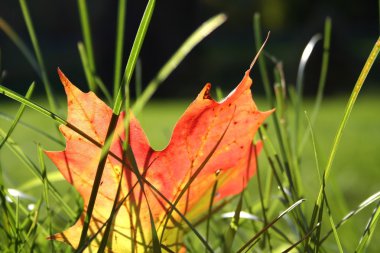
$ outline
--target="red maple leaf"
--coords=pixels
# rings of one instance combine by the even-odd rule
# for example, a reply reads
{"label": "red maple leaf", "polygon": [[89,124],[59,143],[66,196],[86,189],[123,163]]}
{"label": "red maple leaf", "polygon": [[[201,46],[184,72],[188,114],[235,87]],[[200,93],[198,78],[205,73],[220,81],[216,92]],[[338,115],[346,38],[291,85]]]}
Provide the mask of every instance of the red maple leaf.
{"label": "red maple leaf", "polygon": [[[191,221],[197,221],[208,207],[213,186],[218,179],[218,187],[214,202],[241,192],[255,172],[257,152],[261,149],[261,145],[253,145],[253,139],[256,131],[271,111],[260,112],[253,101],[250,88],[252,83],[248,70],[235,90],[221,102],[214,101],[210,95],[211,84],[207,84],[178,121],[173,131],[172,137],[167,147],[160,152],[152,149],[137,119],[131,113],[129,129],[129,140],[140,174],[144,176],[144,181],[148,182],[172,203],[177,203],[175,207]],[[115,217],[107,248],[108,252],[118,252],[145,251],[151,246],[152,240],[149,207],[162,244],[177,251],[182,243],[183,227],[181,217],[175,212],[169,212],[170,206],[152,187],[144,186],[145,194],[144,196],[135,174],[127,169],[121,169],[130,162],[124,159],[122,145],[125,136],[123,114],[118,119],[115,135],[110,150],[114,156],[108,155],[89,228],[88,236],[94,235],[110,217],[119,182],[121,180],[120,200],[128,196],[121,205]],[[66,150],[57,152],[45,152],[55,164],[68,182],[74,186],[84,199],[84,209],[80,219],[72,227],[61,233],[55,235],[50,238],[63,241],[77,248],[100,156],[101,149],[90,141],[63,124],[59,129],[66,138]],[[82,131],[99,143],[103,145],[112,114],[112,110],[92,92],[84,93],[76,87],[59,71],[59,75],[66,91],[68,102],[68,122]],[[98,233],[97,238],[90,243],[89,248],[97,250],[102,233]],[[188,188],[184,188],[194,173],[198,173]]]}

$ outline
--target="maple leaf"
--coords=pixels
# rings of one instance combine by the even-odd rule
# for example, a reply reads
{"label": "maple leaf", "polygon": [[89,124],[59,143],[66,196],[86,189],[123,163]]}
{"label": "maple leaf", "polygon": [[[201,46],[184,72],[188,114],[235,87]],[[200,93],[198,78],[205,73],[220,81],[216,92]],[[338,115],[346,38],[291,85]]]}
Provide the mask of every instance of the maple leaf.
{"label": "maple leaf", "polygon": [[[253,101],[250,88],[252,83],[248,69],[239,85],[221,102],[214,101],[210,95],[211,84],[207,84],[178,121],[173,131],[172,137],[167,147],[160,152],[152,149],[137,119],[131,114],[129,126],[129,143],[134,155],[138,169],[144,180],[157,190],[191,221],[196,221],[207,209],[210,201],[212,188],[218,179],[218,186],[214,203],[226,197],[240,193],[254,174],[256,167],[256,157],[261,147],[260,143],[255,146],[253,142],[254,135],[259,127],[272,111],[260,112]],[[174,250],[178,250],[182,247],[183,222],[178,213],[169,211],[170,206],[152,187],[144,186],[144,195],[135,174],[123,166],[131,164],[124,158],[122,144],[125,137],[123,114],[119,117],[110,151],[112,155],[108,155],[90,223],[88,237],[95,236],[88,248],[95,250],[99,247],[105,222],[109,219],[119,184],[121,179],[120,200],[124,200],[115,215],[112,229],[107,246],[107,252],[143,252],[150,248],[152,243],[152,235],[149,212],[150,209],[161,243]],[[77,222],[70,228],[49,238],[69,243],[74,249],[78,247],[80,237],[101,151],[98,146],[66,126],[61,125],[60,130],[66,139],[66,150],[56,152],[46,152],[68,182],[73,185],[83,198],[84,210]],[[58,71],[67,95],[68,105],[68,122],[76,127],[100,144],[104,143],[112,113],[111,109],[92,92],[84,93],[69,81],[62,72]],[[188,188],[185,186],[192,180]],[[167,214],[172,214],[169,220]]]}

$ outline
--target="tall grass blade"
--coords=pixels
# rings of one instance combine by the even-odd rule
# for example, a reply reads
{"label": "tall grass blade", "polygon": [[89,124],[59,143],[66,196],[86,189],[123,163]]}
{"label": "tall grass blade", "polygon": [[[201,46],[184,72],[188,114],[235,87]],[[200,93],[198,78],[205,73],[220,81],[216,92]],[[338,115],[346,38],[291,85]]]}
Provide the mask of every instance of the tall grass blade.
{"label": "tall grass blade", "polygon": [[345,112],[343,118],[336,135],[327,165],[325,170],[326,176],[325,174],[326,179],[328,178],[337,150],[339,144],[345,127],[350,116],[352,110],[360,91],[369,72],[380,51],[380,36],[374,46],[362,70],[353,90],[348,102],[346,106]]}
{"label": "tall grass blade", "polygon": [[[122,80],[122,82],[125,86],[129,86],[132,75],[144,40],[155,6],[155,0],[150,0],[148,2],[141,21],[134,41],[127,63]],[[119,114],[121,110],[122,106],[122,95],[123,93],[121,88],[119,88],[115,101],[114,108],[114,113]],[[119,87],[124,87],[123,85]]]}
{"label": "tall grass blade", "polygon": [[14,30],[4,19],[0,17],[0,28],[9,38],[16,46],[21,52],[25,57],[32,67],[36,72],[39,76],[41,74],[39,68],[38,64],[33,54],[28,48],[26,45]]}
{"label": "tall grass blade", "polygon": [[97,87],[99,87],[102,92],[104,95],[106,99],[109,103],[110,104],[112,104],[112,97],[107,88],[103,82],[100,77],[96,76],[94,76],[94,80]]}
{"label": "tall grass blade", "polygon": [[[4,69],[3,71],[2,60],[2,52],[0,47],[0,83],[2,83],[4,78],[5,78],[5,73],[6,73]],[[1,17],[0,20],[1,22]]]}
{"label": "tall grass blade", "polygon": [[82,42],[78,42],[78,44],[77,45],[81,61],[84,71],[88,86],[91,91],[95,91],[96,90],[95,83],[94,74],[91,69],[89,61],[84,44]]}
{"label": "tall grass blade", "polygon": [[[52,141],[62,146],[64,146],[64,143],[60,140],[49,134],[46,130],[42,130],[27,123],[26,123],[20,119],[17,124],[20,126],[21,126],[33,131],[33,132],[37,133],[42,136],[43,136]],[[15,117],[10,116],[4,113],[0,112],[0,118],[1,118],[8,121],[14,121],[15,119]]]}
{"label": "tall grass blade", "polygon": [[166,79],[182,61],[194,47],[198,44],[207,36],[211,33],[217,28],[225,22],[226,18],[225,14],[218,14],[205,22],[195,31],[189,37],[163,66],[153,80],[151,80],[141,95],[136,101],[132,108],[135,114],[140,113],[144,106],[154,93],[162,82],[166,80]]}
{"label": "tall grass blade", "polygon": [[115,99],[121,83],[122,60],[123,53],[124,35],[125,26],[126,8],[127,0],[119,0],[118,9],[117,21],[116,34],[115,58],[114,69],[114,81],[113,85],[114,89],[113,93],[114,99]]}
{"label": "tall grass blade", "polygon": [[[364,201],[355,209],[351,211],[346,215],[342,218],[342,220],[334,227],[337,229],[341,227],[343,225],[351,218],[369,206],[373,203],[380,199],[380,192],[377,192],[369,197]],[[322,243],[332,234],[333,230],[331,229],[320,241],[320,243]]]}
{"label": "tall grass blade", "polygon": [[[269,75],[267,69],[267,68],[263,54],[258,59],[259,68],[261,77],[263,82],[265,92],[267,100],[269,103],[270,107],[274,107],[275,106],[272,89],[270,83]],[[261,24],[261,17],[260,13],[255,13],[253,17],[253,23],[254,35],[256,51],[259,51],[260,48],[263,43],[262,37]]]}
{"label": "tall grass blade", "polygon": [[[264,228],[268,223],[267,216],[267,208],[264,199],[264,192],[262,184],[261,169],[261,168],[259,165],[258,159],[256,159],[256,174],[258,189],[259,194],[261,211],[263,218],[263,224]],[[269,247],[270,251],[270,253],[272,249],[270,241],[270,235],[269,233],[265,233],[264,235],[264,239],[262,242],[262,246],[264,247],[267,240]],[[257,154],[256,146],[254,147],[255,151],[254,153]]]}
{"label": "tall grass blade", "polygon": [[135,73],[135,87],[136,99],[140,97],[142,93],[142,66],[141,59],[138,59],[136,64]]}
{"label": "tall grass blade", "polygon": [[311,236],[311,235],[320,224],[318,223],[315,228],[310,231],[297,242],[293,244],[288,248],[285,250],[281,252],[283,253],[287,253],[289,252],[297,246],[302,242],[307,239],[307,238]]}
{"label": "tall grass blade", "polygon": [[[326,82],[329,63],[330,47],[331,42],[331,38],[332,22],[330,17],[327,17],[325,20],[323,40],[323,51],[321,69],[318,86],[318,89],[310,121],[312,125],[313,125],[318,115],[322,101],[323,97],[324,90]],[[302,152],[308,136],[310,129],[306,129],[303,139],[299,147],[298,152],[298,156],[300,156]]]}
{"label": "tall grass blade", "polygon": [[279,216],[272,221],[266,226],[261,230],[253,237],[242,246],[237,252],[238,253],[239,253],[243,252],[246,248],[250,247],[252,243],[256,241],[259,237],[260,236],[271,227],[285,215],[290,212],[295,208],[305,201],[305,199],[301,199],[296,202],[288,208],[279,214]]}
{"label": "tall grass blade", "polygon": [[[52,216],[49,197],[49,189],[47,173],[46,166],[44,160],[44,154],[42,149],[40,145],[37,146],[38,150],[38,154],[39,164],[40,165],[43,182],[43,196],[45,200],[45,203],[48,227],[48,231],[49,235],[53,235],[52,220]],[[52,240],[50,240],[50,244],[52,252],[54,252],[54,245]]]}
{"label": "tall grass blade", "polygon": [[41,74],[41,78],[47,95],[48,103],[49,101],[49,106],[52,111],[57,111],[57,108],[56,101],[52,92],[45,65],[40,48],[34,28],[33,24],[26,1],[27,0],[19,0],[19,1],[25,21],[29,34],[31,40],[33,45],[35,55],[36,55],[37,60],[40,74]]}
{"label": "tall grass blade", "polygon": [[89,68],[92,74],[94,75],[96,71],[94,55],[93,50],[92,40],[91,33],[90,23],[88,15],[88,10],[86,2],[86,0],[77,0],[81,26],[83,37],[84,42],[87,56],[88,56],[88,62]]}
{"label": "tall grass blade", "polygon": [[100,158],[97,167],[95,177],[93,184],[89,201],[87,208],[86,214],[85,216],[82,230],[79,245],[78,243],[78,248],[81,248],[86,242],[87,238],[87,234],[92,216],[95,204],[96,199],[101,182],[102,177],[105,165],[106,164],[109,151],[112,144],[114,132],[118,121],[118,115],[113,114],[110,121],[106,136],[104,145],[101,150]]}
{"label": "tall grass blade", "polygon": [[372,215],[369,220],[364,232],[363,236],[362,236],[356,249],[355,252],[359,253],[364,252],[371,241],[371,240],[373,237],[374,231],[379,220],[380,216],[380,202],[378,202],[378,203],[374,210]]}
{"label": "tall grass blade", "polygon": [[227,230],[224,235],[223,252],[226,253],[232,252],[232,247],[235,236],[239,227],[239,221],[243,203],[243,196],[244,192],[243,190],[241,194],[240,192],[240,197],[237,205],[235,211],[234,215]]}
{"label": "tall grass blade", "polygon": [[300,119],[303,103],[302,99],[303,95],[304,77],[306,67],[307,63],[310,58],[311,54],[314,49],[316,45],[323,37],[319,34],[315,34],[310,40],[304,49],[301,57],[298,69],[296,83],[296,93],[295,110],[294,108],[295,114],[294,130],[293,145],[293,152],[298,155],[297,152],[301,132],[300,129],[301,119]]}
{"label": "tall grass blade", "polygon": [[330,207],[328,203],[328,200],[326,196],[326,193],[324,193],[325,195],[325,201],[328,214],[329,218],[330,224],[332,228],[335,240],[336,241],[339,252],[342,253],[344,252],[341,243],[340,238],[336,229],[336,227],[332,216]]}
{"label": "tall grass blade", "polygon": [[[217,188],[218,182],[218,180],[216,180],[213,186],[211,194],[210,199],[208,210],[208,213],[206,223],[206,241],[210,241],[209,240],[210,225],[212,214],[212,209],[215,196]],[[205,252],[207,253],[207,248],[205,248]],[[219,174],[215,175],[218,176],[218,175]]]}
{"label": "tall grass blade", "polygon": [[[348,102],[345,109],[343,118],[338,128],[328,160],[324,173],[323,181],[326,182],[330,173],[335,156],[344,130],[350,116],[352,110],[360,91],[369,72],[380,51],[380,36],[376,42],[361,72],[352,92]],[[316,203],[317,209],[323,201],[324,193],[324,183],[320,189]],[[311,224],[313,228],[315,220],[311,220]]]}
{"label": "tall grass blade", "polygon": [[[18,110],[15,116],[15,118],[11,126],[5,136],[2,140],[0,144],[0,150],[6,142],[9,137],[10,137],[22,116],[25,109],[25,105],[23,103]],[[34,90],[35,86],[34,81],[30,86],[25,96],[26,98],[30,98]]]}

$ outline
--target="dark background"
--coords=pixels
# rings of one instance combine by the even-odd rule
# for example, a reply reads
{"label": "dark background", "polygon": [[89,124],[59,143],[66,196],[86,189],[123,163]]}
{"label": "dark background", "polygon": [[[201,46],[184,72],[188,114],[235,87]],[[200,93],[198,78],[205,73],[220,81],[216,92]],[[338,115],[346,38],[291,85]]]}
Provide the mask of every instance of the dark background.
{"label": "dark background", "polygon": [[[229,16],[227,22],[219,28],[196,47],[160,88],[155,97],[193,97],[207,81],[227,89],[232,89],[240,80],[255,54],[255,49],[252,24],[254,11],[262,14],[262,28],[264,35],[270,30],[271,36],[266,48],[268,52],[283,62],[287,84],[294,84],[298,65],[303,49],[311,37],[317,33],[323,33],[324,21],[327,16],[331,17],[333,26],[330,64],[326,91],[329,95],[351,90],[366,59],[379,33],[378,1],[361,1],[327,0],[323,1],[285,0],[228,0],[166,1],[157,0],[156,7],[141,54],[143,73],[143,84],[146,85],[186,38],[201,24],[213,15],[224,12]],[[55,68],[60,67],[74,83],[81,87],[85,87],[85,80],[77,48],[77,42],[82,40],[77,4],[75,0],[60,1],[54,0],[29,0],[28,4],[53,88],[57,92],[62,93]],[[88,2],[97,71],[105,83],[110,87],[113,81],[115,30],[118,1],[94,0]],[[35,79],[39,85],[38,90],[43,91],[41,82],[24,57],[10,40],[0,30],[1,63],[7,74],[3,84],[12,89],[24,93],[28,85]],[[32,49],[18,0],[0,0],[0,14],[18,33],[28,45]],[[124,55],[126,60],[136,31],[147,1],[129,0],[127,6],[126,44]],[[319,43],[307,67],[305,77],[305,92],[309,95],[314,95],[319,77],[322,48],[322,43]],[[369,86],[376,87],[379,79],[378,64],[369,76]],[[261,78],[255,78],[255,88],[259,93],[263,92]],[[258,71],[254,71],[254,78],[259,75]]]}

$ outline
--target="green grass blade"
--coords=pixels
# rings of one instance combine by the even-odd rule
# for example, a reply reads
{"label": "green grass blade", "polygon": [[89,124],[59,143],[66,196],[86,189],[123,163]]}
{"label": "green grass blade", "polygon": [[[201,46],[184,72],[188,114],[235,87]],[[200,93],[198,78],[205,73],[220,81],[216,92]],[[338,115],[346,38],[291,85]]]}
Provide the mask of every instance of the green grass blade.
{"label": "green grass blade", "polygon": [[315,34],[310,40],[304,49],[301,57],[297,73],[296,86],[296,95],[295,108],[294,127],[293,146],[294,154],[297,154],[298,144],[299,146],[299,140],[301,132],[300,130],[301,124],[301,115],[303,104],[302,100],[303,96],[304,76],[307,63],[309,61],[311,54],[315,47],[317,43],[321,40],[322,36],[319,34]]}
{"label": "green grass blade", "polygon": [[355,252],[360,253],[365,251],[373,236],[374,231],[379,220],[380,216],[380,203],[379,201],[373,212],[372,216],[371,216],[367,225],[364,232],[363,236],[362,236],[356,249]]}
{"label": "green grass blade", "polygon": [[113,94],[115,99],[121,83],[122,60],[123,52],[124,36],[125,24],[126,10],[126,6],[127,0],[119,0],[118,10],[116,34],[115,56],[114,71],[114,81],[113,85],[114,89],[114,93]]}
{"label": "green grass blade", "polygon": [[[291,153],[291,146],[287,138],[285,138],[287,131],[282,124],[281,125],[276,111],[274,111],[272,117],[275,129],[275,133],[277,137],[278,141],[280,145],[280,153],[283,159],[284,168],[287,174],[291,190],[294,196],[293,200],[298,198],[296,193],[298,192],[292,178],[292,173],[290,172],[290,168],[295,168],[293,169],[298,170],[297,163],[294,163]],[[262,79],[267,100],[269,103],[270,107],[275,108],[275,100],[273,96],[273,93],[264,57],[259,54],[258,59],[259,68]],[[253,23],[255,42],[256,50],[259,52],[262,46],[261,23],[261,18],[259,13],[255,13],[253,17]],[[269,38],[267,37],[265,41]]]}
{"label": "green grass blade", "polygon": [[47,96],[50,108],[53,111],[57,111],[57,108],[56,101],[52,92],[45,65],[40,48],[34,28],[33,24],[26,1],[27,0],[19,0],[19,1],[25,21],[29,34],[31,40],[33,45],[35,55],[36,55],[37,60],[39,68],[39,72],[41,73],[41,76]]}
{"label": "green grass blade", "polygon": [[[110,221],[108,222],[99,246],[99,252],[105,252],[106,248],[112,228],[114,221],[115,216],[117,213],[117,206],[120,196],[121,187],[122,179],[124,177],[120,177],[116,194],[110,216],[108,220]],[[124,167],[123,167],[121,172],[120,175],[123,175],[124,173]],[[101,228],[97,231],[101,231],[103,229]]]}
{"label": "green grass blade", "polygon": [[[49,186],[46,167],[44,159],[44,153],[40,145],[37,146],[38,150],[38,154],[39,164],[40,165],[43,182],[43,196],[45,200],[46,213],[47,215],[48,231],[49,235],[53,235],[52,222],[52,216],[50,204],[49,195]],[[52,240],[50,240],[50,244],[52,249],[54,249],[54,245]]]}
{"label": "green grass blade", "polygon": [[[267,208],[264,199],[264,192],[262,184],[261,170],[261,166],[259,166],[259,162],[257,158],[256,161],[256,172],[257,184],[260,202],[261,211],[263,218],[263,224],[264,228],[268,223],[267,218]],[[264,234],[263,247],[267,240],[270,250],[272,249],[270,241],[270,236],[269,232]],[[255,151],[255,154],[257,154],[256,146],[254,147]]]}
{"label": "green grass blade", "polygon": [[[0,47],[0,83],[2,83],[4,78],[5,78],[5,70],[3,70],[2,63],[2,52]],[[0,20],[1,22],[1,17]]]}
{"label": "green grass blade", "polygon": [[[265,92],[267,100],[269,103],[270,107],[274,107],[275,106],[272,89],[270,83],[269,76],[266,65],[265,60],[263,55],[260,55],[258,59],[259,68],[261,77],[263,82]],[[253,17],[253,22],[254,34],[256,51],[259,51],[260,48],[263,43],[262,37],[261,24],[261,17],[259,13],[255,13]]]}
{"label": "green grass blade", "polygon": [[227,17],[223,14],[219,14],[211,18],[205,22],[195,31],[189,37],[172,56],[164,65],[159,71],[155,78],[151,80],[141,95],[137,100],[133,106],[133,110],[135,114],[140,113],[144,106],[154,93],[162,82],[166,80],[166,79],[182,61],[193,48],[198,44],[207,36],[222,24],[223,24]]}
{"label": "green grass blade", "polygon": [[[216,180],[213,186],[210,198],[209,206],[208,209],[208,213],[206,223],[206,241],[210,241],[209,240],[210,224],[212,215],[212,209],[215,196],[218,184],[218,180]],[[205,248],[205,252],[207,253],[207,248]],[[218,176],[218,175],[219,174],[215,175]]]}
{"label": "green grass blade", "polygon": [[[364,201],[355,209],[351,211],[346,215],[345,215],[342,219],[335,227],[337,229],[341,227],[343,225],[351,218],[369,206],[373,203],[380,199],[380,192],[377,192],[369,197]],[[332,229],[319,241],[322,243],[332,234],[333,230]]]}
{"label": "green grass blade", "polygon": [[[18,123],[18,125],[22,126],[35,132],[58,144],[62,146],[64,146],[64,143],[60,140],[51,135],[44,130],[38,129],[38,128],[24,122],[25,121],[19,120]],[[1,118],[8,121],[14,121],[15,119],[15,117],[10,116],[1,112],[0,113],[0,118]]]}
{"label": "green grass blade", "polygon": [[233,217],[227,230],[224,235],[223,252],[226,253],[232,252],[232,247],[235,236],[239,227],[240,211],[241,213],[243,202],[243,197],[244,191],[241,192],[238,203],[236,207],[234,216]]}
{"label": "green grass blade", "polygon": [[237,253],[241,253],[242,252],[258,239],[259,237],[260,236],[271,227],[285,215],[290,212],[295,208],[305,201],[304,199],[301,199],[279,214],[279,216],[272,221],[266,226],[261,230],[253,237],[242,246],[237,252]]}
{"label": "green grass blade", "polygon": [[[154,9],[156,0],[150,0],[148,2],[141,21],[134,41],[128,60],[124,73],[122,80],[122,83],[126,86],[129,86],[132,75],[143,43]],[[119,88],[115,101],[113,113],[119,114],[122,108],[123,92],[121,88]]]}
{"label": "green grass blade", "polygon": [[101,182],[102,177],[105,165],[107,161],[107,157],[112,143],[114,133],[117,123],[118,119],[118,115],[113,114],[110,121],[106,136],[104,145],[101,149],[100,159],[97,166],[95,178],[93,184],[89,201],[84,221],[78,248],[81,248],[86,242],[87,238],[87,234],[92,216],[95,204],[96,199]]}
{"label": "green grass blade", "polygon": [[106,99],[109,103],[110,104],[112,104],[112,97],[108,90],[107,89],[107,88],[103,82],[100,78],[101,77],[96,76],[94,77],[95,83],[100,89],[104,95]]}
{"label": "green grass blade", "polygon": [[330,16],[325,19],[324,31],[323,40],[323,50],[322,63],[320,76],[319,81],[317,94],[316,99],[311,118],[313,123],[317,116],[320,106],[322,102],[324,89],[326,82],[329,63],[330,47],[331,42],[331,38],[332,22]]}
{"label": "green grass blade", "polygon": [[[336,134],[326,167],[324,173],[324,181],[327,181],[329,174],[331,170],[332,166],[342,135],[349,118],[352,110],[360,91],[369,72],[380,51],[380,36],[374,46],[361,72],[352,92],[348,102],[345,109],[343,118],[340,124]],[[318,198],[316,204],[317,208],[321,203],[323,201],[323,197],[324,187],[321,187],[319,193]]]}
{"label": "green grass blade", "polygon": [[138,59],[136,64],[135,73],[135,88],[136,98],[139,98],[141,96],[142,92],[142,64],[140,59]]}
{"label": "green grass blade", "polygon": [[[11,126],[6,134],[6,135],[2,140],[0,144],[0,149],[1,149],[9,137],[10,137],[19,121],[21,118],[25,109],[25,105],[23,104],[21,104],[21,105],[15,116],[15,118]],[[35,86],[34,81],[30,86],[25,96],[26,98],[30,98],[34,90]]]}
{"label": "green grass blade", "polygon": [[22,53],[31,65],[32,67],[37,73],[39,75],[41,74],[39,70],[38,64],[33,54],[28,48],[26,45],[14,30],[4,19],[0,17],[0,28],[10,39]]}
{"label": "green grass blade", "polygon": [[349,100],[346,106],[345,112],[342,120],[336,135],[327,165],[325,170],[326,176],[326,180],[328,177],[331,169],[336,153],[338,147],[344,130],[349,118],[357,98],[367,76],[370,70],[380,51],[380,36],[374,46],[362,70],[353,90]]}
{"label": "green grass blade", "polygon": [[330,207],[328,203],[327,196],[326,198],[326,193],[324,193],[325,195],[324,199],[325,199],[326,206],[329,218],[329,221],[332,228],[335,240],[336,241],[339,252],[342,253],[344,252],[341,243],[340,238],[336,229],[336,227],[332,216]]}
{"label": "green grass blade", "polygon": [[[326,17],[325,22],[323,40],[323,53],[322,58],[321,71],[319,80],[318,89],[314,106],[311,116],[311,121],[312,125],[316,121],[322,102],[324,90],[326,82],[329,63],[330,48],[331,40],[331,34],[332,26],[331,17]],[[307,138],[309,133],[308,128],[304,135],[303,139],[299,148],[298,153],[300,155],[306,143]]]}
{"label": "green grass blade", "polygon": [[314,229],[310,231],[302,238],[297,242],[293,244],[288,248],[285,250],[281,252],[283,253],[287,253],[289,252],[297,246],[302,242],[311,236],[313,232],[317,229],[317,226],[318,228],[320,224],[318,223]]}
{"label": "green grass blade", "polygon": [[78,44],[77,44],[80,57],[81,61],[84,71],[88,86],[91,91],[95,91],[96,89],[95,85],[94,74],[91,69],[89,61],[84,44],[82,42],[78,42]]}
{"label": "green grass blade", "polygon": [[95,64],[93,49],[91,34],[90,24],[88,15],[88,11],[87,7],[86,0],[78,0],[78,7],[83,37],[84,42],[87,56],[88,56],[88,64],[92,74],[95,74],[96,71]]}
{"label": "green grass blade", "polygon": [[21,95],[1,85],[0,86],[0,93],[23,104],[35,110],[40,113],[53,119],[58,123],[67,125],[67,122],[65,120],[52,112],[41,106],[33,102]]}

